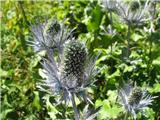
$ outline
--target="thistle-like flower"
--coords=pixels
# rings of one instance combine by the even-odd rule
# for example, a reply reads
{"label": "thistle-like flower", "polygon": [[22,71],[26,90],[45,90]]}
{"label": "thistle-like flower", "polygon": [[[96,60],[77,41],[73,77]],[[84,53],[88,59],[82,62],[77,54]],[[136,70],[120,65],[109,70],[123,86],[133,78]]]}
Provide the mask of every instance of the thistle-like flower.
{"label": "thistle-like flower", "polygon": [[130,4],[126,3],[127,2],[121,1],[117,2],[118,5],[117,10],[118,15],[121,17],[122,21],[126,23],[127,25],[134,26],[143,25],[148,19],[147,13],[149,5],[149,3],[148,5],[149,0],[146,1],[145,4],[146,5],[142,5],[139,0],[135,0],[137,1],[131,1]]}
{"label": "thistle-like flower", "polygon": [[[57,58],[61,58],[60,60],[56,60],[56,56],[55,59],[53,56],[49,56],[48,55],[49,59],[44,59],[44,61],[42,64],[44,69],[45,69],[44,73],[46,74],[46,81],[45,81],[48,87],[49,85],[53,92],[54,93],[56,93],[63,92],[65,97],[70,97],[65,95],[70,94],[70,92],[77,93],[82,92],[86,87],[94,82],[94,78],[95,76],[98,72],[95,68],[94,70],[96,57],[95,59],[94,59],[88,55],[87,49],[84,44],[80,42],[73,39],[65,43],[62,54],[63,55],[59,54]],[[66,98],[64,99],[69,99],[67,98]]]}
{"label": "thistle-like flower", "polygon": [[98,72],[96,68],[95,70],[95,65],[96,57],[94,58],[93,56],[89,55],[86,47],[84,43],[74,39],[71,34],[68,29],[66,30],[67,27],[64,27],[64,25],[60,24],[56,21],[50,21],[54,23],[49,23],[45,26],[43,26],[43,29],[39,30],[39,28],[34,28],[35,42],[32,42],[34,47],[36,47],[36,50],[45,50],[47,53],[47,58],[43,58],[43,60],[42,65],[44,69],[43,72],[45,75],[45,85],[43,82],[41,86],[38,86],[43,89],[42,85],[43,86],[45,86],[49,87],[54,95],[58,95],[62,96],[58,100],[58,102],[63,100],[66,102],[70,101],[72,102],[75,113],[75,119],[78,120],[78,112],[75,103],[74,97],[76,94],[79,98],[79,96],[85,100],[86,102],[86,100],[90,102],[89,98],[86,96],[85,89],[94,82],[94,78]]}
{"label": "thistle-like flower", "polygon": [[135,120],[136,118],[136,113],[137,111],[145,109],[147,106],[152,104],[153,99],[154,98],[150,96],[152,95],[148,95],[146,91],[147,90],[142,90],[141,88],[136,85],[133,86],[129,84],[124,84],[124,86],[121,90],[120,88],[119,95],[120,101],[121,103],[124,107],[126,111],[127,112],[132,114]]}
{"label": "thistle-like flower", "polygon": [[[87,51],[85,45],[77,41],[68,41],[70,42],[66,44],[64,49],[63,64],[64,64],[63,67],[63,73],[64,79],[63,77],[64,82],[63,80],[64,85],[69,86],[67,87],[73,88],[77,86],[81,86],[83,82],[84,74],[85,64],[87,57]],[[70,79],[70,77],[74,77],[75,80]]]}
{"label": "thistle-like flower", "polygon": [[56,50],[60,53],[62,53],[63,49],[63,46],[66,41],[71,38],[72,38],[71,33],[72,33],[74,29],[73,30],[69,30],[68,27],[64,26],[64,24],[61,24],[56,21],[57,20],[52,19],[50,20],[45,22],[45,23],[37,25],[32,26],[32,29],[31,29],[34,39],[34,41],[29,41],[30,43],[33,47],[36,53],[37,52],[44,50]]}

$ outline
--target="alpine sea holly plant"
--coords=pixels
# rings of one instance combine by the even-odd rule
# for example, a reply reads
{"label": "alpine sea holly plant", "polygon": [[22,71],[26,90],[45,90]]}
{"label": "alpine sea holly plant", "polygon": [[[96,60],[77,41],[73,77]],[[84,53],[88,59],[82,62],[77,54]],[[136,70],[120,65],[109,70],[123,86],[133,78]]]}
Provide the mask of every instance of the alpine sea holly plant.
{"label": "alpine sea holly plant", "polygon": [[[139,28],[137,27],[142,26],[140,27],[144,26],[150,20],[151,20],[148,13],[149,11],[149,7],[151,3],[152,2],[148,0],[141,2],[143,1],[138,0],[124,1],[126,0],[121,1],[117,1],[115,0],[114,2],[111,0],[104,0],[103,3],[103,5],[107,10],[110,16],[109,16],[111,21],[113,20],[111,16],[112,16],[112,13],[116,13],[120,18],[122,22],[126,24],[128,28],[127,30],[127,34],[126,39],[127,37],[127,43],[126,58],[125,58],[126,60],[130,58],[131,58],[130,55],[131,50],[130,46],[131,36],[135,28]],[[149,95],[148,96],[146,90],[142,90],[140,87],[134,86],[128,84],[124,84],[124,86],[119,92],[119,97],[124,108],[125,108],[126,112],[125,120],[128,119],[129,115],[132,114],[134,119],[138,118],[136,116],[136,115],[138,111],[142,111],[145,108],[152,103],[153,99],[154,98]],[[113,23],[112,21],[111,23]],[[123,77],[123,74],[122,75]]]}
{"label": "alpine sea holly plant", "polygon": [[123,119],[127,120],[130,114],[132,114],[134,119],[136,119],[136,115],[138,111],[142,111],[143,110],[147,107],[152,104],[153,98],[152,96],[148,94],[146,90],[144,90],[140,87],[135,84],[136,85],[131,85],[131,83],[125,84],[125,82],[123,86],[119,91],[119,98],[120,102],[123,106],[126,111],[125,118]]}
{"label": "alpine sea holly plant", "polygon": [[[63,101],[68,102],[72,102],[72,105],[74,110],[74,114],[75,120],[79,120],[79,112],[77,108],[75,100],[75,96],[82,98],[83,100],[87,102],[91,102],[85,91],[87,87],[93,84],[95,77],[99,71],[98,69],[95,69],[95,62],[97,57],[93,57],[95,56],[89,54],[87,49],[85,43],[81,42],[77,40],[72,36],[72,31],[74,31],[69,29],[62,23],[60,23],[55,20],[51,19],[45,23],[37,26],[33,26],[32,28],[32,32],[34,37],[34,41],[31,41],[31,44],[36,52],[42,51],[42,50],[46,52],[46,56],[43,58],[43,62],[41,63],[43,67],[43,73],[45,74],[45,78],[44,83],[42,83],[40,87],[42,90],[44,85],[50,88],[54,96],[55,95],[59,95],[61,96],[58,100],[57,98],[58,103],[62,102]],[[83,119],[92,118],[96,113],[92,114],[94,115],[87,116]]]}
{"label": "alpine sea holly plant", "polygon": [[133,29],[139,26],[143,26],[146,22],[150,20],[149,16],[148,16],[149,0],[147,0],[143,3],[145,4],[141,4],[141,1],[139,0],[134,0],[129,2],[125,1],[118,1],[117,4],[117,8],[116,12],[119,16],[120,17],[122,22],[126,24],[128,28],[127,33],[127,45],[126,58],[124,59],[128,59],[130,54],[130,45],[131,33],[132,29]]}

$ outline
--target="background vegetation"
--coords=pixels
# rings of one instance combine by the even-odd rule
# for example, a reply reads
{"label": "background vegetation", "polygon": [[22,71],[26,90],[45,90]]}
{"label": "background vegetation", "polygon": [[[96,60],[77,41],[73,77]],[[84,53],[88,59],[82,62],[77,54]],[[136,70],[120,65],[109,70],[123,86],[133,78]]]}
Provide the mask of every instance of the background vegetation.
{"label": "background vegetation", "polygon": [[[94,1],[89,1],[16,1],[1,1],[1,10],[0,14],[1,24],[1,66],[0,70],[1,82],[1,111],[0,118],[3,120],[43,120],[69,118],[73,120],[73,111],[71,106],[66,107],[64,112],[64,105],[55,106],[53,95],[42,92],[37,89],[36,84],[42,79],[39,74],[41,66],[39,63],[41,59],[41,57],[33,53],[33,49],[27,45],[27,41],[32,40],[30,29],[31,28],[30,23],[35,24],[37,20],[43,21],[46,19],[54,17],[61,21],[65,18],[67,19],[66,24],[71,28],[76,28],[74,36],[83,41],[88,41],[87,44],[90,52],[96,54],[98,50],[102,50],[102,53],[96,63],[98,67],[104,67],[103,71],[97,76],[97,80],[94,86],[88,89],[89,95],[94,105],[89,106],[92,108],[96,108],[102,106],[97,117],[98,120],[117,119],[124,119],[124,110],[117,101],[117,87],[124,81],[126,82],[130,80],[137,83],[138,86],[147,87],[148,92],[153,96],[158,96],[150,107],[141,113],[138,113],[138,119],[143,120],[148,119],[152,120],[160,118],[160,51],[160,12],[160,3],[156,3],[157,12],[153,21],[148,21],[145,25],[137,28],[131,29],[131,33],[129,53],[129,59],[126,60],[127,54],[127,25],[123,23],[117,15],[113,13],[112,24],[109,12],[103,8],[100,1]],[[116,30],[116,34],[110,34],[106,32],[109,25],[111,25]],[[155,31],[152,33],[145,31],[144,28],[149,29],[152,22]],[[78,108],[83,109],[83,103],[79,103]]]}

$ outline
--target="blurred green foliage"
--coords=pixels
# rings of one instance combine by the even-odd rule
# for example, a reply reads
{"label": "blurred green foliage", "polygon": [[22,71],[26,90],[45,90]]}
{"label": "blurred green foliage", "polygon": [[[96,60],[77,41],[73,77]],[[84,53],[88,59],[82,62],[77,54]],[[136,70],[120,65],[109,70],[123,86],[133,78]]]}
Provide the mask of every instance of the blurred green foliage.
{"label": "blurred green foliage", "polygon": [[[87,41],[87,45],[90,51],[95,54],[100,50],[103,51],[96,63],[98,68],[105,67],[98,76],[94,87],[88,90],[94,104],[92,107],[95,108],[102,106],[97,117],[98,120],[119,119],[124,119],[124,110],[117,101],[117,87],[121,85],[122,81],[132,80],[142,87],[146,87],[152,96],[157,96],[151,106],[141,113],[138,113],[138,119],[141,120],[148,119],[152,120],[157,119],[160,117],[160,61],[160,18],[160,13],[157,13],[154,23],[155,32],[151,34],[143,30],[143,28],[136,28],[131,30],[130,53],[130,59],[124,61],[126,45],[127,26],[121,22],[117,16],[113,14],[113,28],[117,30],[117,34],[113,36],[105,32],[104,29],[110,25],[110,20],[109,13],[102,8],[100,1],[48,1],[10,1],[1,1],[1,9],[0,13],[1,25],[1,66],[0,71],[1,83],[1,111],[0,118],[3,120],[19,120],[23,119],[28,120],[44,120],[68,118],[73,120],[73,111],[71,106],[67,107],[60,105],[56,106],[54,102],[54,96],[40,91],[37,89],[36,84],[42,79],[39,75],[41,65],[39,63],[42,58],[34,54],[32,48],[27,45],[27,41],[32,40],[30,30],[31,28],[30,23],[35,24],[37,20],[43,21],[46,19],[54,17],[61,21],[67,19],[67,25],[71,28],[76,28],[74,37],[83,41]],[[160,11],[160,3],[157,3],[157,11]],[[78,107],[81,109],[84,103],[79,103]],[[144,27],[149,28],[150,23],[147,23]],[[112,46],[112,52],[110,51]]]}

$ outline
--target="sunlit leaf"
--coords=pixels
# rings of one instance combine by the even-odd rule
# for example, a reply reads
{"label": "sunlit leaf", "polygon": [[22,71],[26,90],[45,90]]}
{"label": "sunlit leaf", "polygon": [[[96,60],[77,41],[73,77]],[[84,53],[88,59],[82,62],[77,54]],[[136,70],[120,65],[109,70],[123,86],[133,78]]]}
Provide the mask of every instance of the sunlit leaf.
{"label": "sunlit leaf", "polygon": [[88,24],[88,30],[91,31],[97,31],[99,29],[101,22],[103,14],[101,10],[101,8],[98,4],[93,10],[91,14],[91,18]]}

